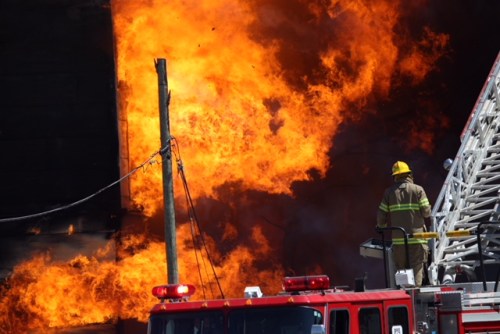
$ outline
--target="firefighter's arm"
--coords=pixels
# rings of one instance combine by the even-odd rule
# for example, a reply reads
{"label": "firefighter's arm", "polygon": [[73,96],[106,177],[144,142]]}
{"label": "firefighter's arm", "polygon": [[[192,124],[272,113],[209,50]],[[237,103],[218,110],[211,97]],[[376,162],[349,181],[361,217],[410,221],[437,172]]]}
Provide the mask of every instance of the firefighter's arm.
{"label": "firefighter's arm", "polygon": [[379,211],[377,215],[377,225],[375,226],[380,227],[387,227],[387,223],[385,218],[381,218],[382,215],[380,211]]}
{"label": "firefighter's arm", "polygon": [[423,188],[422,187],[418,195],[420,212],[422,216],[424,219],[424,226],[426,230],[427,231],[431,231],[432,222],[431,211],[431,206],[429,201]]}
{"label": "firefighter's arm", "polygon": [[421,190],[418,195],[419,205],[420,211],[422,215],[426,221],[426,225],[429,227],[430,226],[431,206],[429,201],[423,188],[421,188]]}
{"label": "firefighter's arm", "polygon": [[377,215],[377,227],[386,227],[388,224],[388,205],[386,204],[385,197],[380,204],[378,208]]}
{"label": "firefighter's arm", "polygon": [[431,216],[424,218],[424,220],[426,231],[431,231],[432,221],[432,220]]}

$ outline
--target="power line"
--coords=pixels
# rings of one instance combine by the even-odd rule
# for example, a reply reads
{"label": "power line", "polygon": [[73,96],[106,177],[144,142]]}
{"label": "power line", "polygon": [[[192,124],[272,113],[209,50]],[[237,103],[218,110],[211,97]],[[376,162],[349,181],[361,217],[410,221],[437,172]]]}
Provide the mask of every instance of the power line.
{"label": "power line", "polygon": [[44,216],[71,208],[81,204],[91,199],[115,185],[119,183],[128,178],[134,174],[140,169],[142,169],[145,165],[154,163],[151,161],[158,155],[166,149],[162,148],[154,153],[145,161],[140,165],[131,170],[130,172],[119,179],[88,196],[75,202],[50,210],[28,215],[22,216],[17,217],[5,218],[0,219],[0,223],[13,222],[25,220]]}
{"label": "power line", "polygon": [[[201,245],[204,250],[211,268],[215,281],[223,300],[225,297],[220,282],[219,278],[216,274],[213,261],[208,250],[207,244],[201,229],[196,213],[195,208],[189,189],[180,153],[179,145],[174,137],[172,138],[174,143],[173,148],[174,148],[173,153],[176,159],[179,174],[180,174],[186,197],[189,217],[191,224],[191,228],[193,243],[198,269],[200,279],[203,289],[203,293],[205,296],[205,286],[201,272],[200,263],[199,264],[197,249],[199,245],[196,241],[201,241]],[[206,264],[202,255],[202,251],[200,251],[201,260],[202,260],[206,275],[208,275]],[[198,238],[195,234],[196,229],[199,231]],[[215,294],[211,291],[213,296]]]}

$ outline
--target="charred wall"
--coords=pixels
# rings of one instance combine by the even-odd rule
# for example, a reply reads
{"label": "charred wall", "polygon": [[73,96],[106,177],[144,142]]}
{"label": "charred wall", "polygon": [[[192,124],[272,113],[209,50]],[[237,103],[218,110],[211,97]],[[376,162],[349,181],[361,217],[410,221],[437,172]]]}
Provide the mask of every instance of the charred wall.
{"label": "charred wall", "polygon": [[[119,175],[112,23],[109,1],[74,0],[70,1],[46,0],[1,0],[0,5],[0,111],[0,172],[2,176],[0,196],[0,218],[19,217],[43,212],[65,206],[85,198],[118,179]],[[27,257],[36,250],[54,249],[64,253],[66,242],[73,249],[86,247],[83,238],[116,229],[115,218],[120,208],[119,186],[115,186],[88,201],[49,215],[36,216],[30,219],[3,221],[0,225],[0,271],[5,275],[19,259]],[[75,238],[69,241],[66,231],[71,223],[75,228]]]}

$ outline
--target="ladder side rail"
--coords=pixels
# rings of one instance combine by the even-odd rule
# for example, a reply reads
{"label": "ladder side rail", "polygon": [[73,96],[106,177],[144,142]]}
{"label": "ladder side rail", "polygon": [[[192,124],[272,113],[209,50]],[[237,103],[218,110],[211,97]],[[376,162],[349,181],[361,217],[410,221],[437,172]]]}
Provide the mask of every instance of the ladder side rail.
{"label": "ladder side rail", "polygon": [[[478,110],[482,102],[481,97],[485,96],[485,92],[491,88],[490,85],[494,85],[490,82],[495,81],[494,79],[498,77],[500,70],[500,52],[499,52],[489,73],[485,83],[482,88],[481,92],[479,93],[479,97],[475,104],[463,130],[460,136],[463,143],[464,138],[469,129],[469,127],[473,122],[476,115],[476,110]],[[498,89],[496,92],[498,96]],[[497,104],[498,107],[498,101]]]}

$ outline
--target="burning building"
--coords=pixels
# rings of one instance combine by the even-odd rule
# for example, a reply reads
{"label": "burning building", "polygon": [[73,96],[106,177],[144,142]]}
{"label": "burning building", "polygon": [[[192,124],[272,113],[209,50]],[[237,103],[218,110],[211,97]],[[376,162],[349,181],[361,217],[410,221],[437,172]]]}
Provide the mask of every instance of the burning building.
{"label": "burning building", "polygon": [[[225,296],[241,295],[244,285],[257,285],[275,293],[284,274],[329,273],[339,285],[352,284],[353,277],[365,272],[376,277],[381,265],[357,258],[358,244],[373,234],[374,214],[383,189],[390,181],[388,170],[396,159],[409,161],[419,181],[434,199],[443,181],[441,162],[455,153],[459,134],[499,48],[489,38],[497,27],[498,5],[479,0],[457,4],[451,1],[421,1],[410,4],[400,1],[124,1],[6,1],[2,4],[3,48],[2,92],[0,141],[4,154],[4,191],[2,195],[2,249],[3,277],[0,330],[7,333],[100,323],[115,323],[120,319],[145,320],[152,301],[149,287],[165,281],[165,252],[163,244],[163,203],[160,149],[157,86],[154,58],[168,59],[171,131],[175,139],[174,170],[181,161],[196,217]],[[211,270],[199,270],[202,252],[191,233],[193,221],[181,176],[174,175],[181,280],[207,284],[207,294],[218,295]],[[106,188],[123,177],[122,182]]]}

